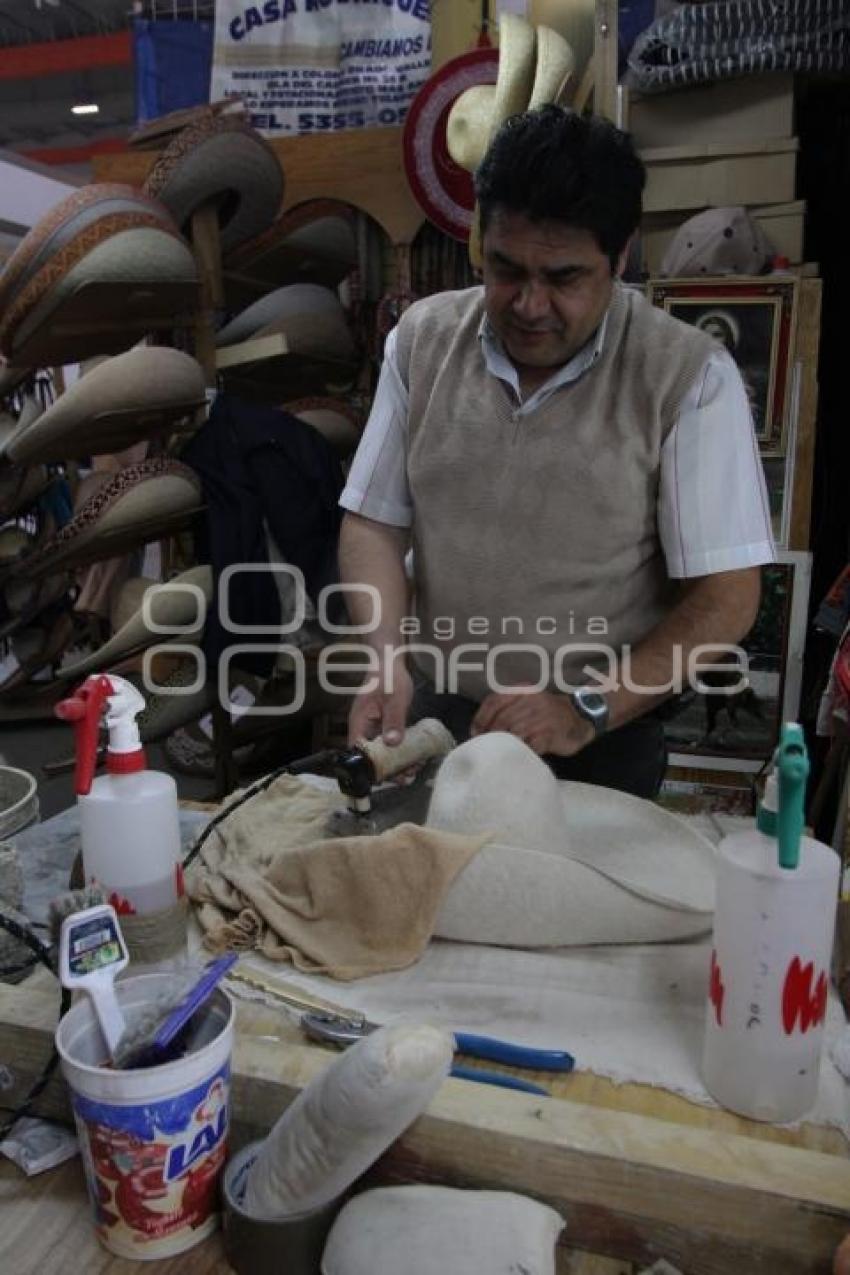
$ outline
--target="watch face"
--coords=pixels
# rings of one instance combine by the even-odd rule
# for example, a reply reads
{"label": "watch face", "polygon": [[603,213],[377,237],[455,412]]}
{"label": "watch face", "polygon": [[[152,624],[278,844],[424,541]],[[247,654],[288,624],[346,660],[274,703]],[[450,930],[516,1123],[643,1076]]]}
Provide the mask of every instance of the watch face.
{"label": "watch face", "polygon": [[608,714],[608,705],[604,696],[600,693],[591,689],[583,688],[574,692],[573,701],[577,711],[599,729],[605,724]]}

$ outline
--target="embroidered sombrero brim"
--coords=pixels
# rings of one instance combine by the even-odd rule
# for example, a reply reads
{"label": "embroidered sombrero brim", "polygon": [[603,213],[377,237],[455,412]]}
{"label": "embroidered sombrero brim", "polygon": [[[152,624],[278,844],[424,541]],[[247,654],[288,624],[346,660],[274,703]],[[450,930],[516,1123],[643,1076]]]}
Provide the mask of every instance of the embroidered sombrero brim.
{"label": "embroidered sombrero brim", "polygon": [[[0,348],[9,359],[38,366],[61,365],[78,361],[96,353],[118,353],[152,330],[171,326],[194,307],[197,299],[197,269],[190,249],[178,235],[154,223],[142,221],[131,226],[123,223],[90,247],[75,240],[61,259],[52,258],[4,312],[0,326]],[[94,228],[87,240],[94,240],[102,226]]]}
{"label": "embroidered sombrero brim", "polygon": [[31,579],[97,561],[119,556],[149,541],[169,535],[187,525],[202,506],[201,484],[192,470],[179,462],[164,457],[127,467],[108,477],[70,520],[38,549],[12,568],[10,574],[24,574]]}
{"label": "embroidered sombrero brim", "polygon": [[296,400],[282,404],[283,409],[309,424],[322,435],[343,461],[352,455],[358,444],[361,434],[361,428],[357,413],[345,403],[340,400],[329,397],[316,396]]}
{"label": "embroidered sombrero brim", "polygon": [[273,291],[250,306],[217,333],[216,344],[220,349],[255,337],[279,334],[285,336],[289,352],[321,358],[350,361],[355,355],[354,339],[346,322],[343,308],[334,292],[315,284],[294,284]]}
{"label": "embroidered sombrero brim", "polygon": [[161,154],[146,178],[144,191],[165,203],[180,227],[186,227],[193,213],[205,204],[213,203],[218,211],[222,250],[228,251],[265,231],[278,215],[284,192],[284,175],[274,149],[242,119],[228,115],[209,115],[183,128]]}
{"label": "embroidered sombrero brim", "polygon": [[75,679],[97,670],[105,670],[153,645],[174,640],[185,642],[197,641],[202,633],[213,590],[212,572],[210,566],[199,566],[182,573],[163,585],[150,581],[127,581],[128,585],[137,587],[125,592],[134,594],[140,603],[129,617],[104,644],[83,659],[63,666],[62,676]]}
{"label": "embroidered sombrero brim", "polygon": [[336,287],[357,265],[357,244],[351,207],[330,199],[314,199],[289,210],[261,235],[244,244],[229,255],[225,262],[225,284],[228,300],[267,291],[269,286],[306,279],[330,287]]}
{"label": "embroidered sombrero brim", "polygon": [[29,427],[19,427],[6,443],[2,452],[15,462],[53,461],[119,451],[139,441],[173,429],[178,421],[192,418],[204,401],[205,381],[202,369],[194,357],[168,347],[141,347],[102,362],[75,383]]}

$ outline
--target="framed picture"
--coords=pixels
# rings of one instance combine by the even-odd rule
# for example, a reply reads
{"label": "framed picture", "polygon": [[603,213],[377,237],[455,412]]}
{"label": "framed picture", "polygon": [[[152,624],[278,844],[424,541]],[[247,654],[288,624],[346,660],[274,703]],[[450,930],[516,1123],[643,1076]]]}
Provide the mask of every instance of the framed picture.
{"label": "framed picture", "polygon": [[790,365],[794,349],[798,284],[797,278],[777,276],[753,277],[735,276],[727,278],[650,280],[647,286],[650,300],[676,317],[699,328],[721,342],[735,358],[749,396],[756,434],[762,454],[769,456],[785,455],[790,379]]}
{"label": "framed picture", "polygon": [[729,694],[723,684],[741,682],[736,668],[727,679],[721,672],[705,676],[710,688],[702,691],[691,688],[669,706],[664,724],[671,766],[716,770],[759,771],[777,746],[781,724],[798,717],[811,571],[811,553],[779,551],[777,563],[762,567],[762,598],[756,622],[742,644],[748,659],[747,685]]}

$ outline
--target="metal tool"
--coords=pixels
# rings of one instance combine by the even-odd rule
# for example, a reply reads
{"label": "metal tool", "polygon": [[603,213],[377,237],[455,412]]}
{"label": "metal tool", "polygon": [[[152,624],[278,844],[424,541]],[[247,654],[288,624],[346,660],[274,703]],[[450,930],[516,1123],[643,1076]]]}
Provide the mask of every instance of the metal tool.
{"label": "metal tool", "polygon": [[[573,1070],[575,1063],[574,1057],[565,1051],[540,1049],[518,1045],[495,1038],[455,1031],[456,1049],[459,1053],[483,1060],[527,1069],[567,1073]],[[378,1025],[364,1019],[358,1020],[340,1015],[309,1012],[302,1015],[300,1022],[302,1029],[311,1040],[344,1048],[376,1030]],[[546,1095],[548,1091],[532,1082],[500,1072],[487,1071],[455,1064],[449,1074],[456,1078],[466,1079],[537,1094]]]}

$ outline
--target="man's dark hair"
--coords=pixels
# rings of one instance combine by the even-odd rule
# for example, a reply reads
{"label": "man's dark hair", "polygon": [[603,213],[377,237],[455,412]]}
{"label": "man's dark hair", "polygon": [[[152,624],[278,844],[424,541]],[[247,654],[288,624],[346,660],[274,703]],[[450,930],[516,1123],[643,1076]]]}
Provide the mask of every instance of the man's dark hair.
{"label": "man's dark hair", "polygon": [[584,117],[556,106],[550,105],[510,117],[499,129],[475,175],[475,188],[480,210],[482,236],[497,209],[518,213],[533,221],[555,220],[593,233],[602,252],[608,256],[613,269],[628,240],[640,223],[642,191],[645,183],[645,170],[628,135],[600,117]]}

